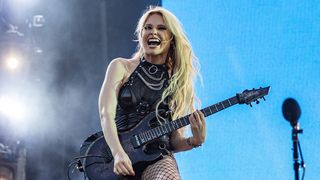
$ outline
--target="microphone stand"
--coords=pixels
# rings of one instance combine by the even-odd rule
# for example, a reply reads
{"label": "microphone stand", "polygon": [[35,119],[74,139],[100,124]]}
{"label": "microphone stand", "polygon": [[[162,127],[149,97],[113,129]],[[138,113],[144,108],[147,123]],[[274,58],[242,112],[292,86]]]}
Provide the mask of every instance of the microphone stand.
{"label": "microphone stand", "polygon": [[[294,166],[295,180],[299,180],[299,172],[300,164],[303,169],[304,167],[304,163],[303,158],[299,141],[298,136],[298,134],[302,134],[304,130],[300,129],[299,124],[295,124],[297,125],[291,126],[293,127],[292,132],[293,148],[293,152]],[[299,163],[299,154],[300,154],[301,158],[301,163]],[[298,154],[298,151],[301,152]],[[303,172],[303,176],[304,178],[304,174]]]}

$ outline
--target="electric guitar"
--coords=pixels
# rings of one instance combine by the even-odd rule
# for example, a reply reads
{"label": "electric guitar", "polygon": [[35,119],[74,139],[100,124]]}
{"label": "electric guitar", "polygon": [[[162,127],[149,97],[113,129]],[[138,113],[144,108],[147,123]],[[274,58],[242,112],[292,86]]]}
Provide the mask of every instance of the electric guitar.
{"label": "electric guitar", "polygon": [[[160,159],[163,157],[163,153],[159,152],[155,153],[147,153],[146,148],[147,144],[165,135],[190,124],[188,115],[154,128],[150,128],[150,121],[156,118],[156,112],[152,112],[144,118],[132,129],[124,132],[118,133],[121,144],[124,150],[128,155],[132,163],[135,172],[139,172],[144,169],[147,165]],[[102,132],[99,132],[88,137],[81,147],[80,152],[81,156],[77,158],[82,159],[81,164],[82,164],[80,168],[90,180],[104,180],[127,179],[139,179],[139,174],[134,177],[130,176],[118,176],[113,172],[114,160],[111,151],[106,143]],[[265,100],[264,96],[268,95],[270,86],[268,87],[243,91],[242,93],[238,93],[233,97],[212,105],[201,110],[205,117],[211,115],[236,104],[246,104],[252,107],[251,103],[254,102],[258,103],[261,98]],[[164,146],[159,148],[165,148]]]}

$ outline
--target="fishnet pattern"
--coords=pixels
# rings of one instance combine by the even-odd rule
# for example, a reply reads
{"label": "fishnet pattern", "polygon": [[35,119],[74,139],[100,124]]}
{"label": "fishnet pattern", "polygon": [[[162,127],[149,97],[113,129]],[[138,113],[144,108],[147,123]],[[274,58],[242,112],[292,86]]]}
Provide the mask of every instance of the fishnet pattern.
{"label": "fishnet pattern", "polygon": [[164,158],[151,165],[148,166],[143,172],[141,178],[141,180],[181,180],[176,161],[175,161],[174,157],[170,156],[165,156]]}

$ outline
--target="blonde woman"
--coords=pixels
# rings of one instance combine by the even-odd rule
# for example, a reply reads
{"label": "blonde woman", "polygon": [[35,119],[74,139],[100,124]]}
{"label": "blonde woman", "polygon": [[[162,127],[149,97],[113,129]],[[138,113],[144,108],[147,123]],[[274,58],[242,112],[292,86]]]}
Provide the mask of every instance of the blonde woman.
{"label": "blonde woman", "polygon": [[[136,33],[139,43],[137,51],[131,59],[119,58],[114,59],[108,66],[100,94],[99,101],[99,109],[101,120],[101,124],[105,139],[111,150],[114,160],[114,173],[122,177],[128,178],[145,179],[180,179],[177,165],[172,153],[189,150],[201,145],[205,141],[206,132],[205,119],[202,113],[198,110],[194,111],[194,102],[195,96],[193,86],[193,81],[198,72],[198,63],[193,53],[189,42],[177,18],[169,11],[161,7],[152,7],[145,12],[140,19],[137,26]],[[189,119],[191,126],[192,136],[187,138],[184,135],[183,128],[175,131],[160,138],[149,147],[152,152],[159,150],[166,154],[163,158],[149,165],[140,172],[135,172],[132,162],[121,145],[118,136],[118,132],[127,131],[133,128],[146,116],[153,111],[157,111],[157,116],[151,126],[157,126],[169,119],[173,120],[191,113]],[[166,149],[159,149],[160,145]],[[169,113],[160,113],[164,111]]]}

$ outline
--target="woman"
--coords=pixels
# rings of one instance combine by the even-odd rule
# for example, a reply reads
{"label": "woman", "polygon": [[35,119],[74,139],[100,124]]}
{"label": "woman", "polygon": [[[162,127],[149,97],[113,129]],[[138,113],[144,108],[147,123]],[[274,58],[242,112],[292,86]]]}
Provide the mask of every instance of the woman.
{"label": "woman", "polygon": [[206,134],[205,120],[203,115],[199,110],[195,111],[193,106],[195,97],[193,86],[193,81],[198,72],[197,69],[198,62],[193,53],[190,45],[177,18],[169,11],[161,7],[154,7],[147,10],[140,19],[136,29],[136,33],[139,43],[137,51],[131,59],[119,58],[113,60],[108,67],[99,98],[99,108],[101,120],[101,124],[105,139],[110,148],[114,158],[114,174],[125,176],[133,176],[138,173],[142,174],[141,179],[180,179],[176,162],[173,156],[169,153],[161,159],[145,168],[142,172],[134,172],[131,161],[121,145],[117,133],[120,131],[126,131],[133,127],[150,112],[157,111],[156,125],[163,123],[165,119],[163,114],[159,113],[162,109],[167,112],[171,112],[171,119],[173,120],[193,112],[189,118],[193,137],[184,138],[183,129],[179,129],[168,135],[160,140],[167,144],[167,152],[176,152],[190,150],[195,147],[199,146],[204,142]]}

